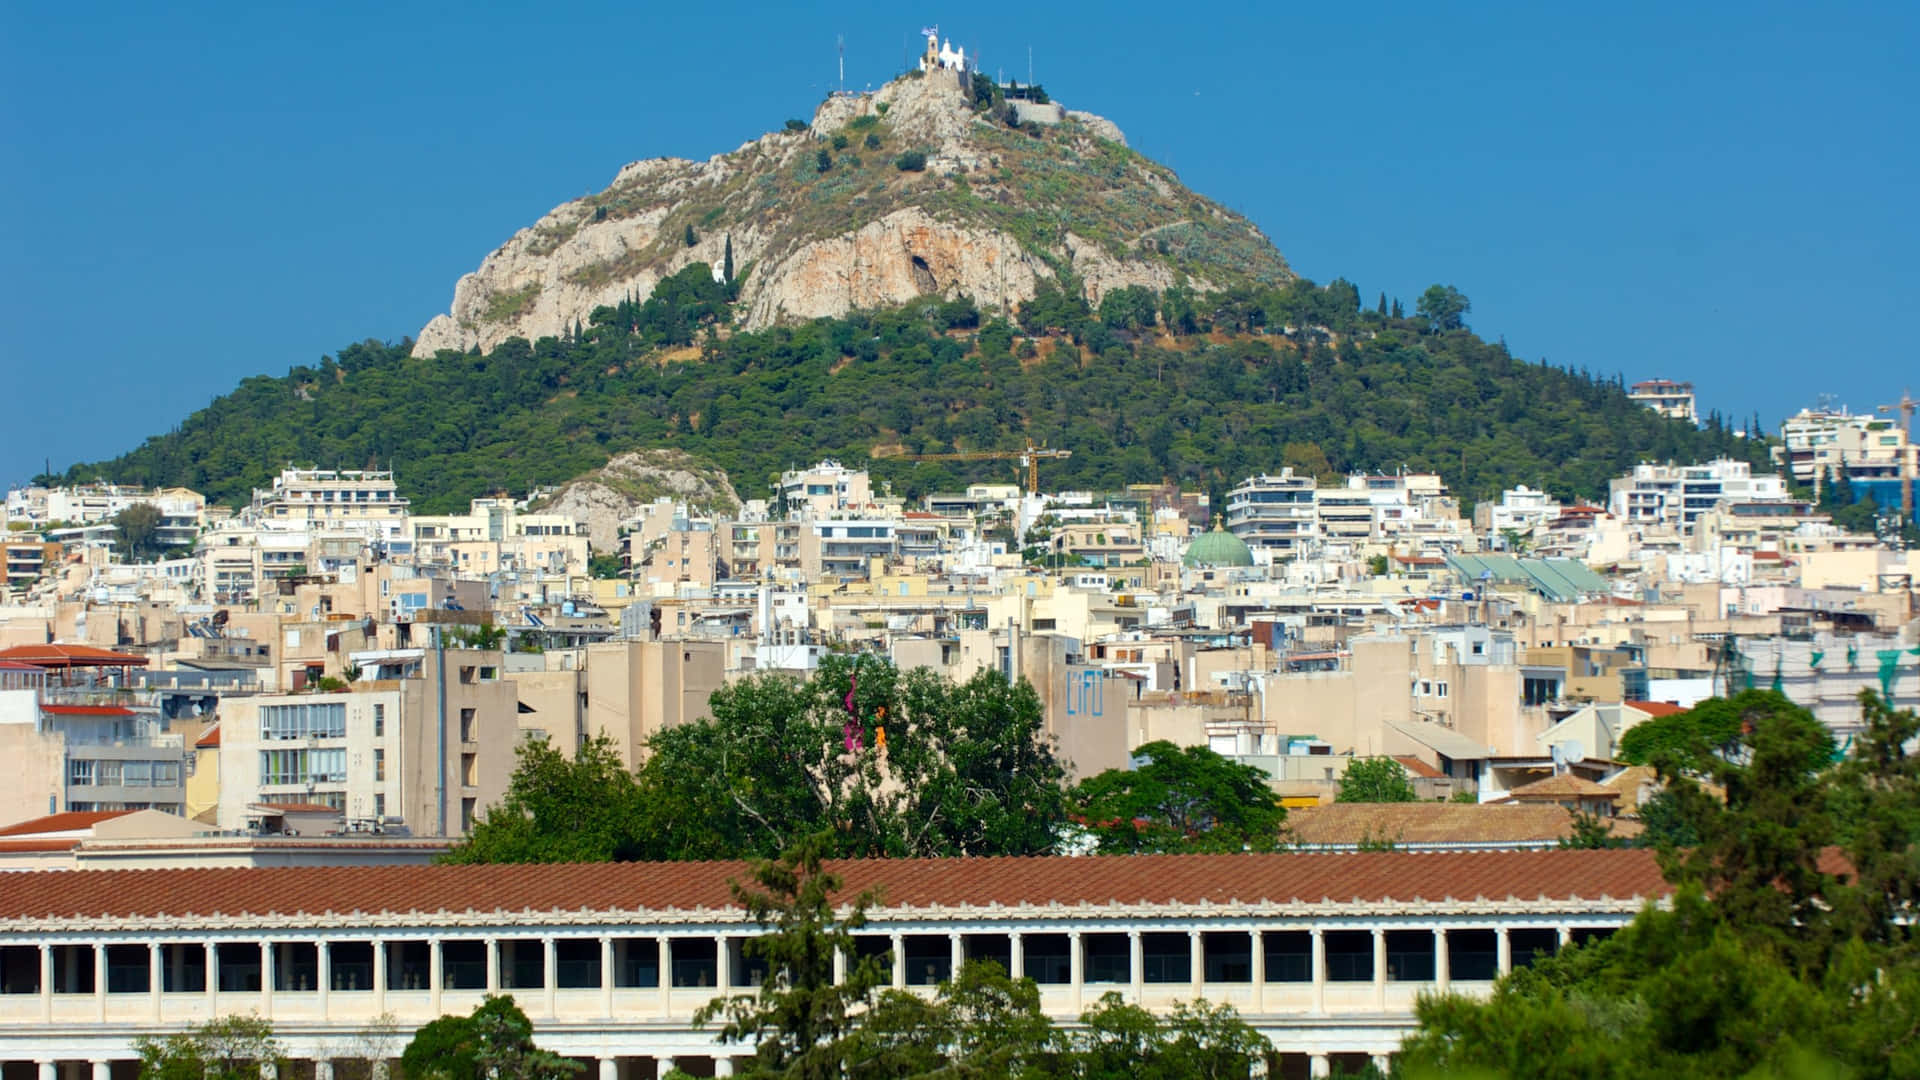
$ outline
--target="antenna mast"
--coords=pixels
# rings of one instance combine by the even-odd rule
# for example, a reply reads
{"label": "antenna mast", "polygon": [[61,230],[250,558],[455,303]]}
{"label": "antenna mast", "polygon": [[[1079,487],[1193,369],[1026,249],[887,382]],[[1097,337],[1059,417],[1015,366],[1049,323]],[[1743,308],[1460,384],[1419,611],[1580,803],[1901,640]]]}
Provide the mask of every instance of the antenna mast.
{"label": "antenna mast", "polygon": [[844,34],[837,35],[838,67],[838,89],[841,93],[845,93],[844,56]]}

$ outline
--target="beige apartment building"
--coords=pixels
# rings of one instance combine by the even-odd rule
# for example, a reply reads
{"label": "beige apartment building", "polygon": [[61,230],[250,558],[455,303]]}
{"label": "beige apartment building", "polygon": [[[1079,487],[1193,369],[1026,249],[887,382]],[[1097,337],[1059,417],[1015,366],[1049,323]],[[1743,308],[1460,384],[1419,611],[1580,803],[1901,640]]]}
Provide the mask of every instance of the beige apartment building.
{"label": "beige apartment building", "polygon": [[496,651],[449,649],[442,654],[426,648],[362,651],[349,657],[364,675],[347,692],[283,694],[230,698],[222,703],[218,751],[220,786],[217,816],[221,828],[243,828],[259,804],[317,804],[341,810],[348,823],[403,825],[416,836],[458,835],[469,831],[480,812],[504,798],[520,736],[515,685],[502,676],[503,655]]}
{"label": "beige apartment building", "polygon": [[567,515],[520,512],[512,498],[490,497],[471,500],[467,515],[415,516],[408,520],[413,560],[418,566],[443,568],[462,573],[483,575],[499,571],[530,571],[579,576],[587,573],[588,541],[586,529]]}
{"label": "beige apartment building", "polygon": [[726,682],[727,648],[725,641],[668,639],[655,641],[620,640],[549,652],[538,657],[515,657],[507,677],[518,693],[518,726],[528,736],[545,739],[564,753],[574,754],[583,738],[596,733],[610,736],[629,766],[638,765],[646,739],[666,728],[709,717],[708,698]]}

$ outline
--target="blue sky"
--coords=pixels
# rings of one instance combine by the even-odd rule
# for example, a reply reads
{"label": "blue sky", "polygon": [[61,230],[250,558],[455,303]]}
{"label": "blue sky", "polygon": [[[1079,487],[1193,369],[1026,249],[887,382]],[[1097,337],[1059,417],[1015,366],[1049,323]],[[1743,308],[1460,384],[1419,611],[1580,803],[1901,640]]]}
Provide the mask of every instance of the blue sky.
{"label": "blue sky", "polygon": [[625,161],[661,155],[706,157],[805,114],[833,86],[836,35],[845,35],[849,86],[876,84],[896,73],[915,29],[935,21],[996,68],[1024,80],[1029,46],[1039,80],[1069,106],[1105,114],[1194,188],[1252,217],[1301,273],[1411,300],[1429,283],[1453,283],[1473,299],[1472,327],[1525,356],[1602,372],[1693,379],[1707,408],[1771,423],[1827,392],[1859,411],[1920,383],[1910,328],[1920,290],[1919,4],[1849,4],[1390,4],[745,5],[336,3],[309,12],[273,4],[5,4],[0,4],[0,484],[127,450],[253,374],[278,374],[359,339],[409,336],[449,302],[456,277],[554,204],[602,188]]}

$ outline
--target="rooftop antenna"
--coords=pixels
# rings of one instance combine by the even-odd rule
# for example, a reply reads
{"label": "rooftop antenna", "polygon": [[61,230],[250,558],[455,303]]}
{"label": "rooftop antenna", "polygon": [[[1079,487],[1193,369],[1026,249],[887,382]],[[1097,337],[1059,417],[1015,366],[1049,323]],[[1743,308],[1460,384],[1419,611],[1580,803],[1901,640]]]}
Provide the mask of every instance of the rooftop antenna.
{"label": "rooftop antenna", "polygon": [[1028,47],[1028,65],[1029,71],[1028,86],[1030,87],[1034,84],[1033,71],[1032,48],[1030,44]]}
{"label": "rooftop antenna", "polygon": [[840,93],[845,93],[844,62],[844,34],[837,35],[838,67],[838,89]]}

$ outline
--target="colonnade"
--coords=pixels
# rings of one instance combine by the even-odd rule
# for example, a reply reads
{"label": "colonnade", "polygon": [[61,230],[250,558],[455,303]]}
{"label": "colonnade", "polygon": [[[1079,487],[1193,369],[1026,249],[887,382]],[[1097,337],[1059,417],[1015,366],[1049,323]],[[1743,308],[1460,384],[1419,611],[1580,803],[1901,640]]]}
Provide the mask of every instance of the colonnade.
{"label": "colonnade", "polygon": [[[137,1034],[163,1035],[218,1016],[253,1013],[269,1021],[298,1057],[313,1061],[312,1080],[333,1080],[327,1048],[381,1016],[392,1016],[403,1035],[436,1016],[468,1011],[488,993],[512,993],[550,1050],[598,1063],[597,1080],[650,1080],[677,1065],[697,1075],[730,1076],[733,1064],[690,1018],[713,998],[757,986],[765,970],[743,947],[757,932],[743,924],[554,926],[535,924],[482,926],[282,927],[278,929],[19,934],[0,939],[0,1046],[16,1047],[3,1080],[24,1080],[31,1060],[34,1080],[117,1080],[111,1063],[126,1060]],[[1043,1010],[1067,1024],[1109,991],[1156,1011],[1193,998],[1232,1005],[1311,1075],[1326,1075],[1338,1053],[1384,1054],[1411,1025],[1413,996],[1426,989],[1482,993],[1493,978],[1576,939],[1610,932],[1631,916],[1624,911],[1572,919],[1536,915],[1288,919],[1030,919],[874,922],[835,963],[840,976],[859,955],[884,956],[893,987],[927,993],[969,959],[990,959],[1040,985]],[[51,1038],[93,1052],[76,1064],[67,1053],[22,1053]]]}

